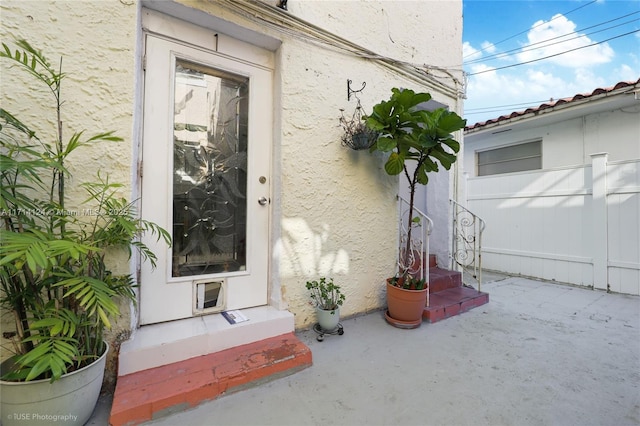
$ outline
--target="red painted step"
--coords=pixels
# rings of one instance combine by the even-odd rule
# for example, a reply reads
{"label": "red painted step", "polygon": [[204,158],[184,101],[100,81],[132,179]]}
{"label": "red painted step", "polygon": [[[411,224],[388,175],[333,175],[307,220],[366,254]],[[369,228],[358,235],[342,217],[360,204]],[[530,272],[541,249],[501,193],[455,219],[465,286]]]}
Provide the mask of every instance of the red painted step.
{"label": "red painted step", "polygon": [[429,276],[430,280],[429,285],[429,307],[425,307],[423,314],[423,319],[431,323],[460,314],[476,307],[481,306],[489,302],[489,295],[468,287],[464,287],[462,281],[462,274],[459,272],[438,268],[435,255],[429,255]]}
{"label": "red painted step", "polygon": [[462,275],[460,272],[448,270],[437,267],[431,267],[429,270],[429,293],[432,294],[440,292],[447,289],[462,287]]}
{"label": "red painted step", "polygon": [[312,357],[311,350],[292,333],[283,335],[171,364],[118,377],[110,418],[110,426],[135,425],[165,415],[174,411],[193,407],[204,401],[214,399],[223,394],[244,388],[252,384],[260,383],[294,373],[311,365]]}
{"label": "red painted step", "polygon": [[468,287],[459,287],[444,290],[430,295],[429,307],[425,307],[423,314],[423,319],[431,323],[460,314],[476,307],[481,306],[489,302],[489,295]]}

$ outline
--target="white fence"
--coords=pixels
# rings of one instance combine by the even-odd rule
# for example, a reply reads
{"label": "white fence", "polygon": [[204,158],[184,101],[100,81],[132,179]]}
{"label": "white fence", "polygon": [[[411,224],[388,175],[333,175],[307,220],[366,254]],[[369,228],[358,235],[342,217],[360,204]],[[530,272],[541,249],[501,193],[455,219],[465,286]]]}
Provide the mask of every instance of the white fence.
{"label": "white fence", "polygon": [[608,162],[606,154],[594,154],[590,165],[508,174],[469,178],[467,182],[468,208],[486,221],[486,228],[483,237],[483,268],[630,294],[640,295],[640,160]]}

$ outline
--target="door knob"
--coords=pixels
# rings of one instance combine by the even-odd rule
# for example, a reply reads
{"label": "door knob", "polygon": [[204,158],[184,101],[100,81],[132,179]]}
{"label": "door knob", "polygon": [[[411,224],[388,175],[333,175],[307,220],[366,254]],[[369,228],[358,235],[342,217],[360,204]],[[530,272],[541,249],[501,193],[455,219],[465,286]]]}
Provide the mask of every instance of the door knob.
{"label": "door knob", "polygon": [[263,197],[260,197],[258,200],[258,202],[259,204],[264,206],[265,205],[266,205],[268,201],[267,198]]}

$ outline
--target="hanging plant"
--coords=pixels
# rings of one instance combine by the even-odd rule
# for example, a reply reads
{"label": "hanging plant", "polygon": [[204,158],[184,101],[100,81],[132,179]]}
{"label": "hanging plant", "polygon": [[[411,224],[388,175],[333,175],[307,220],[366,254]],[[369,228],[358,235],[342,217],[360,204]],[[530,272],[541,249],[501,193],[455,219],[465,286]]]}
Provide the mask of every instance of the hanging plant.
{"label": "hanging plant", "polygon": [[344,109],[341,109],[340,123],[344,131],[341,140],[343,146],[356,150],[362,150],[369,149],[377,140],[379,133],[369,128],[366,122],[362,111],[363,109],[358,99],[358,103],[351,118],[349,119],[344,116]]}

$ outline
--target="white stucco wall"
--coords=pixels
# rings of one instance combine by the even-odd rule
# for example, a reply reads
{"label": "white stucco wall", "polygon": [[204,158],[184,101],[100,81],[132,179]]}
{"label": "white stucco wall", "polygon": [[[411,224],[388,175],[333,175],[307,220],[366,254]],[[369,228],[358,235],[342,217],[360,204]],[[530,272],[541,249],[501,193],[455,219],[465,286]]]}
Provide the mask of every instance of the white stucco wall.
{"label": "white stucco wall", "polygon": [[[339,108],[351,114],[356,102],[346,100],[346,80],[351,79],[356,90],[366,81],[366,89],[359,95],[366,112],[378,101],[389,98],[391,87],[409,87],[415,90],[429,90],[413,81],[393,74],[370,61],[326,50],[315,50],[307,43],[284,36],[281,52],[282,106],[281,201],[282,247],[293,247],[292,251],[284,252],[279,263],[283,293],[290,310],[296,313],[296,326],[307,326],[315,320],[304,285],[305,281],[323,275],[330,276],[346,290],[347,299],[342,315],[354,315],[384,306],[384,280],[395,268],[397,229],[395,196],[398,191],[397,180],[381,173],[382,159],[363,152],[352,152],[340,145]],[[457,2],[312,2],[291,2],[290,13],[381,54],[416,63],[445,64],[455,62],[461,53],[454,40],[461,38],[461,11]],[[425,26],[422,17],[437,13],[447,28]],[[457,100],[432,92],[434,99],[455,107]],[[370,31],[383,27],[385,31]]]}
{"label": "white stucco wall", "polygon": [[[101,143],[99,147],[77,150],[69,164],[75,180],[82,181],[92,178],[99,171],[108,172],[111,178],[126,185],[124,190],[128,196],[131,189],[132,124],[134,91],[134,55],[136,27],[136,5],[128,2],[10,1],[0,3],[2,24],[0,32],[3,42],[10,43],[15,39],[24,39],[44,53],[51,63],[57,65],[63,56],[62,69],[67,75],[62,86],[62,98],[66,101],[62,109],[65,139],[70,138],[73,132],[85,131],[86,136],[112,130],[125,141],[116,143]],[[55,112],[51,107],[52,98],[45,87],[36,89],[31,78],[27,87],[17,82],[24,81],[25,73],[7,67],[10,62],[3,60],[0,65],[3,108],[11,110],[25,122],[35,127],[40,135],[49,140],[55,135]],[[114,31],[114,22],[117,22],[118,30]]]}
{"label": "white stucco wall", "polygon": [[[181,4],[233,21],[241,26],[281,40],[282,44],[276,53],[275,109],[276,113],[273,168],[274,192],[272,200],[273,220],[273,252],[271,302],[289,310],[296,315],[296,327],[307,327],[315,321],[315,312],[310,304],[305,282],[323,276],[332,277],[337,284],[342,286],[347,298],[341,314],[349,316],[377,309],[384,305],[384,279],[394,273],[397,250],[397,213],[395,199],[398,189],[398,179],[384,175],[382,158],[365,152],[355,152],[341,146],[340,108],[349,116],[357,104],[355,100],[347,101],[346,82],[349,78],[356,90],[366,81],[366,87],[359,95],[366,112],[376,103],[390,96],[392,87],[405,87],[420,91],[430,91],[434,99],[460,112],[463,106],[452,95],[435,91],[411,78],[399,75],[373,61],[332,47],[306,41],[294,31],[281,31],[225,10],[220,4],[181,0]],[[460,62],[461,52],[462,10],[460,1],[379,1],[363,2],[327,1],[290,2],[287,14],[308,21],[309,34],[314,32],[312,25],[326,30],[379,54],[414,63],[442,66]],[[439,16],[426,26],[424,16]],[[448,194],[450,182],[447,178],[443,190]],[[454,89],[456,85],[449,79],[443,80]],[[448,203],[448,195],[438,197]],[[385,31],[371,31],[381,27]],[[434,187],[434,193],[443,191]]]}
{"label": "white stucco wall", "polygon": [[[134,91],[134,50],[136,42],[137,5],[133,2],[103,1],[97,2],[44,1],[16,1],[8,0],[0,2],[0,40],[11,45],[15,39],[24,39],[43,52],[52,65],[57,65],[63,56],[62,69],[67,75],[62,84],[64,139],[68,140],[74,132],[84,131],[87,136],[111,130],[125,141],[117,143],[103,142],[96,146],[79,148],[66,164],[73,175],[66,188],[69,196],[66,208],[70,210],[82,210],[80,204],[86,197],[74,183],[93,181],[99,171],[104,178],[108,174],[111,181],[123,183],[122,196],[130,197],[131,192]],[[54,141],[56,129],[55,106],[46,86],[36,86],[33,79],[14,67],[9,67],[9,61],[2,59],[0,63],[0,95],[3,107],[35,130],[41,139],[50,143]],[[124,316],[116,321],[114,335],[129,329],[128,307],[124,306]],[[129,272],[127,261],[112,265],[115,272]],[[13,330],[12,319],[3,314],[2,330]],[[8,356],[10,347],[3,338],[2,357]]]}
{"label": "white stucco wall", "polygon": [[[328,275],[344,288],[347,298],[342,315],[353,315],[380,308],[384,303],[384,279],[394,273],[397,250],[396,196],[398,192],[398,181],[384,174],[382,157],[364,152],[356,152],[340,146],[340,108],[350,115],[356,105],[356,100],[346,101],[346,80],[351,79],[355,88],[368,83],[359,98],[367,112],[374,104],[390,96],[392,86],[431,92],[434,99],[461,113],[462,106],[455,95],[455,83],[444,74],[439,74],[440,83],[423,84],[415,76],[401,75],[371,59],[306,41],[296,33],[280,31],[246,15],[230,12],[223,3],[180,0],[179,3],[282,41],[276,53],[273,160],[271,298],[272,303],[295,313],[297,327],[306,327],[316,320],[304,285],[306,280]],[[139,3],[110,0],[99,2],[34,2],[6,1],[2,3],[2,38],[23,37],[48,52],[51,59],[64,55],[64,69],[70,76],[64,90],[64,97],[72,100],[65,106],[64,119],[69,129],[114,130],[126,141],[116,145],[105,144],[83,151],[72,168],[78,180],[91,176],[99,169],[110,173],[112,179],[124,183],[127,194],[135,189],[134,161],[139,119],[135,106],[139,103],[135,64]],[[289,13],[383,55],[421,65],[450,66],[461,62],[462,1],[453,1],[290,2]],[[14,92],[13,75],[1,67],[3,107],[26,115],[25,121],[41,116],[34,94]],[[439,84],[451,87],[449,91],[438,91]]]}
{"label": "white stucco wall", "polygon": [[313,1],[290,1],[287,8],[290,13],[351,41],[378,54],[418,64],[425,64],[443,67],[452,66],[460,63],[462,24],[462,3],[454,0],[420,0],[372,1],[317,0]]}

